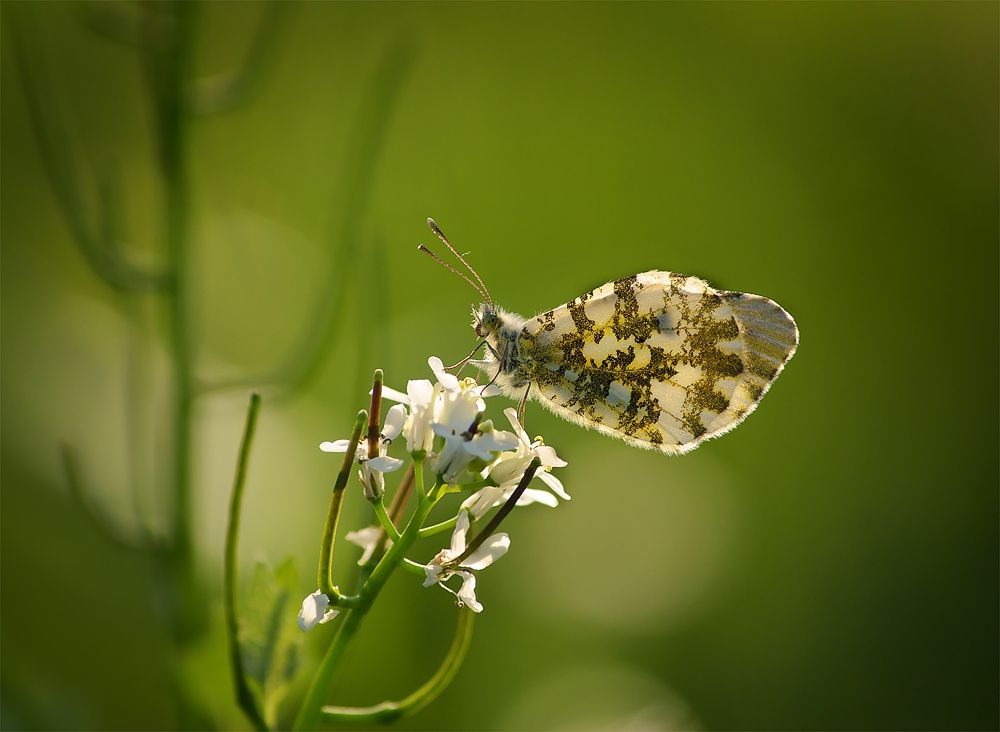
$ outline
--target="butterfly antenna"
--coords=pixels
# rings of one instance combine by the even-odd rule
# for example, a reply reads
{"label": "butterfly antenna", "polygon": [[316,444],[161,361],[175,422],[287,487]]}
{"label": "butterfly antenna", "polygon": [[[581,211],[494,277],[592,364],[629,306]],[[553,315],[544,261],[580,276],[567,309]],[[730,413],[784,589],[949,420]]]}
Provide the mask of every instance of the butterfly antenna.
{"label": "butterfly antenna", "polygon": [[476,271],[455,248],[449,241],[441,229],[432,218],[428,218],[427,223],[429,227],[447,247],[472,274],[480,286],[480,291],[491,306],[495,306],[493,300],[489,293],[488,289],[483,281]]}
{"label": "butterfly antenna", "polygon": [[479,286],[475,283],[466,275],[443,260],[435,254],[425,245],[422,244],[418,246],[418,250],[428,255],[438,263],[460,277],[473,287],[479,294],[482,297],[492,305],[492,301],[488,294]]}

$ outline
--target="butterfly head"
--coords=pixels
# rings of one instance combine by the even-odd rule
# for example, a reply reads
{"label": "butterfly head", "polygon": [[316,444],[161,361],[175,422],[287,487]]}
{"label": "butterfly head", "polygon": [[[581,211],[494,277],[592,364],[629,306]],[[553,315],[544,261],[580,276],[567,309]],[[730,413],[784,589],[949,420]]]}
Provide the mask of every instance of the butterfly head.
{"label": "butterfly head", "polygon": [[474,308],[473,313],[474,316],[473,327],[480,338],[487,338],[493,335],[500,329],[502,322],[494,306],[488,303],[482,303],[478,308]]}

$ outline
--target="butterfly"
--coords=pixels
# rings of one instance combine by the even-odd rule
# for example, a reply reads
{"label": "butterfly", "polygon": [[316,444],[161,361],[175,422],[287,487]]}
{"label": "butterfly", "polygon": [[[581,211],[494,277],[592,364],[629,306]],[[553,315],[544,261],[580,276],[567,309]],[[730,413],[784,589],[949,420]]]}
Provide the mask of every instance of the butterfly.
{"label": "butterfly", "polygon": [[474,361],[507,395],[520,400],[520,412],[528,399],[533,399],[564,419],[639,447],[669,454],[682,454],[736,427],[752,412],[798,348],[798,329],[792,316],[771,299],[756,295],[715,289],[699,278],[655,270],[621,278],[529,319],[498,308],[476,272],[454,248],[431,218],[427,224],[474,276],[478,285],[421,245],[421,249],[470,283],[486,301],[473,309],[473,327],[487,349],[481,361]]}

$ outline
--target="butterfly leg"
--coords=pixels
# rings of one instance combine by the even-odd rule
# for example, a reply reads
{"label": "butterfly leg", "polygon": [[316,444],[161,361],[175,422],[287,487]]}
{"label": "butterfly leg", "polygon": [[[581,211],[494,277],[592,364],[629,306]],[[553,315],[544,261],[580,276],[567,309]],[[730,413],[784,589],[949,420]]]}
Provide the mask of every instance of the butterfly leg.
{"label": "butterfly leg", "polygon": [[529,382],[522,397],[519,402],[517,412],[518,419],[524,429],[524,416],[526,404],[532,384],[533,383]]}
{"label": "butterfly leg", "polygon": [[492,353],[498,367],[497,372],[484,388],[491,386],[496,382],[501,372],[500,364],[504,363],[504,355],[506,352],[506,348],[503,355],[486,340],[485,344]]}
{"label": "butterfly leg", "polygon": [[457,368],[460,370],[467,364],[481,347],[488,342],[484,340],[478,343],[466,357],[452,365],[443,367],[447,370],[450,371]]}

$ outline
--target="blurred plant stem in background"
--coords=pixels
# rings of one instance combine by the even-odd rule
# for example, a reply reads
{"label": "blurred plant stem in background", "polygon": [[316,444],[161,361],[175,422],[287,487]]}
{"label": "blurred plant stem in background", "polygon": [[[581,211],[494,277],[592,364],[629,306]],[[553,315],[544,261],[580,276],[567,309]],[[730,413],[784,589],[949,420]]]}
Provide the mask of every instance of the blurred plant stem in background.
{"label": "blurred plant stem in background", "polygon": [[[329,255],[329,272],[307,330],[297,346],[271,374],[223,384],[204,384],[198,379],[198,355],[191,327],[199,315],[194,311],[191,270],[193,193],[189,161],[192,129],[201,117],[231,111],[252,100],[278,47],[278,38],[291,5],[275,2],[266,4],[243,60],[232,72],[205,80],[195,79],[194,62],[201,6],[195,2],[83,5],[80,11],[86,25],[104,38],[132,48],[143,73],[153,113],[156,167],[160,175],[163,218],[162,265],[147,269],[130,263],[126,232],[120,230],[123,185],[109,170],[96,175],[97,185],[89,185],[71,145],[74,115],[61,113],[52,97],[54,88],[47,74],[44,49],[30,48],[25,39],[45,37],[34,28],[36,8],[26,5],[4,7],[18,69],[46,175],[73,239],[93,273],[117,295],[125,312],[141,318],[138,298],[152,294],[163,305],[170,370],[171,475],[167,502],[170,518],[165,536],[156,537],[137,510],[135,531],[125,532],[111,524],[87,496],[82,464],[69,444],[61,446],[61,458],[72,495],[105,534],[153,560],[163,602],[162,617],[179,650],[191,645],[206,633],[211,595],[199,573],[192,528],[195,522],[193,496],[194,434],[199,396],[218,389],[268,385],[288,395],[310,383],[338,334],[348,290],[353,281],[360,222],[366,212],[380,150],[409,62],[410,52],[399,43],[390,47],[376,75],[370,97],[360,113],[351,149],[355,154],[346,188],[349,200],[337,203],[343,217]],[[135,496],[155,490],[153,465],[135,465]],[[182,722],[204,724],[187,699],[177,699]],[[95,205],[90,188],[100,191]],[[135,455],[128,445],[121,454]],[[128,439],[138,439],[131,428]]]}

